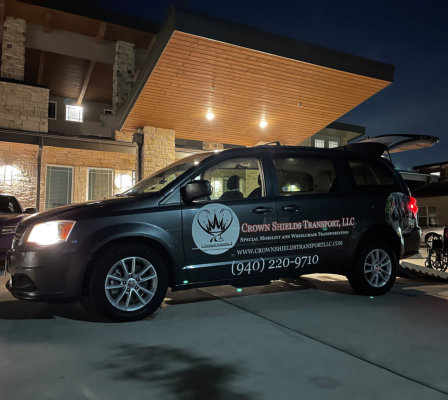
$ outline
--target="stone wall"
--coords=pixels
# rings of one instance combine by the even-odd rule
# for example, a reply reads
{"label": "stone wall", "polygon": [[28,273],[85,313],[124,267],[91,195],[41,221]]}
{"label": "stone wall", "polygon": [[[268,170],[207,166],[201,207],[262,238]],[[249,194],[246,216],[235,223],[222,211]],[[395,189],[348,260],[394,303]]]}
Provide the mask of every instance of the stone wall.
{"label": "stone wall", "polygon": [[4,82],[0,81],[0,127],[39,132],[48,132],[48,111],[49,89],[8,82]]}
{"label": "stone wall", "polygon": [[19,200],[24,208],[36,206],[37,184],[37,161],[38,147],[33,145],[21,144],[14,143],[0,142],[0,193],[6,193],[15,195]]}
{"label": "stone wall", "polygon": [[114,114],[118,110],[121,105],[125,102],[131,91],[135,78],[135,59],[134,44],[122,41],[117,41],[116,46],[115,62],[113,66],[113,94],[112,101]]}
{"label": "stone wall", "polygon": [[169,164],[175,161],[175,130],[150,127],[147,126],[143,128],[144,139],[143,150],[143,178],[165,167]]}
{"label": "stone wall", "polygon": [[3,29],[2,50],[2,54],[1,77],[23,81],[24,79],[25,55],[25,42],[26,22],[24,19],[7,16],[4,21]]}

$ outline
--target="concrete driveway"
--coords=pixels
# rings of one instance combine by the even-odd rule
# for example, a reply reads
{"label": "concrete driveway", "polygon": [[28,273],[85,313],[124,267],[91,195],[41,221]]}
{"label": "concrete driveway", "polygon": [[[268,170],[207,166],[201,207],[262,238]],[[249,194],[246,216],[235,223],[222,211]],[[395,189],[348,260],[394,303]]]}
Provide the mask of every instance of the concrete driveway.
{"label": "concrete driveway", "polygon": [[447,363],[448,359],[447,334],[448,287],[446,283],[421,279],[412,281],[400,278],[392,292],[382,297],[370,298],[355,295],[343,277],[319,274],[292,280],[277,281],[269,286],[245,289],[240,293],[230,286],[169,293],[162,309],[144,321],[122,324],[111,324],[92,312],[86,313],[80,305],[52,305],[21,302],[12,299],[4,288],[5,278],[0,278],[0,390],[4,399],[175,399],[187,400],[200,399],[375,399],[448,399]]}

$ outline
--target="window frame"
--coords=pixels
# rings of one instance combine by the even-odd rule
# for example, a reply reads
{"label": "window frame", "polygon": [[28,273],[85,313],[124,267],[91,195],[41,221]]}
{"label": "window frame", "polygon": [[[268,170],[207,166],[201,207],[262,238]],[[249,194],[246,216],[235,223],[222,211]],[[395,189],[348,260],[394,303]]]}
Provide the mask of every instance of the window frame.
{"label": "window frame", "polygon": [[[66,122],[83,123],[84,121],[84,111],[82,106],[79,106],[71,104],[67,104],[65,107],[65,120]],[[71,107],[80,109],[80,120],[70,119],[68,117],[68,109]]]}
{"label": "window frame", "polygon": [[[331,155],[327,154],[318,154],[294,152],[285,152],[277,152],[272,155],[271,164],[272,174],[271,178],[273,194],[276,197],[280,199],[293,198],[302,198],[306,196],[332,196],[341,192],[341,188],[343,183],[341,179],[339,164],[337,159]],[[313,159],[323,159],[328,161],[332,164],[335,175],[335,179],[339,182],[337,191],[324,193],[320,192],[292,192],[288,195],[282,194],[280,191],[279,183],[277,175],[277,171],[274,160],[278,158],[290,158]]]}
{"label": "window frame", "polygon": [[[262,195],[259,197],[250,198],[248,197],[244,197],[240,199],[217,199],[203,200],[198,202],[212,202],[245,201],[251,201],[256,200],[263,199],[267,197],[266,182],[264,170],[264,166],[262,158],[260,154],[251,154],[245,155],[235,155],[228,157],[219,159],[215,162],[204,167],[197,171],[190,180],[194,180],[197,176],[203,176],[208,170],[212,169],[222,163],[230,161],[234,159],[253,159],[257,160],[260,168],[259,172],[261,181],[261,185]],[[210,184],[213,186],[211,181]]]}
{"label": "window frame", "polygon": [[112,192],[110,197],[114,197],[114,187],[115,171],[113,168],[105,167],[87,167],[86,188],[86,201],[95,201],[104,200],[102,199],[89,199],[90,178],[90,170],[103,170],[112,171],[111,180],[112,181],[111,190]]}
{"label": "window frame", "polygon": [[71,186],[71,190],[70,203],[66,203],[68,204],[66,205],[73,204],[74,198],[74,170],[74,166],[68,165],[48,164],[46,165],[45,186],[45,199],[44,206],[45,210],[50,209],[57,208],[55,207],[51,208],[47,208],[47,193],[48,173],[48,167],[52,167],[69,168],[72,170],[71,179],[71,183],[70,181]]}
{"label": "window frame", "polygon": [[[364,157],[354,155],[356,156],[352,156],[344,157],[344,163],[345,167],[344,170],[347,176],[347,180],[351,191],[359,192],[386,191],[394,190],[395,191],[402,191],[403,189],[397,176],[394,170],[385,162],[381,158],[377,159],[377,158]],[[391,175],[393,179],[394,183],[390,184],[361,185],[356,184],[352,169],[350,166],[350,162],[357,162],[362,163],[366,161],[369,162],[377,163],[385,167]]]}
{"label": "window frame", "polygon": [[55,101],[49,100],[48,103],[49,105],[50,103],[54,104],[55,111],[54,113],[54,117],[50,117],[50,115],[48,112],[48,119],[51,120],[57,120],[57,115],[58,105],[57,101]]}
{"label": "window frame", "polygon": [[[418,225],[424,228],[429,227],[427,228],[439,226],[438,225],[438,209],[437,205],[432,204],[428,204],[430,205],[419,206],[418,217]],[[436,224],[434,225],[430,225],[429,222],[430,222],[429,207],[435,207],[436,211],[435,216],[436,220]],[[426,220],[426,224],[421,226],[420,221],[421,218],[423,218]],[[424,208],[426,211],[426,215],[421,215],[421,212]]]}

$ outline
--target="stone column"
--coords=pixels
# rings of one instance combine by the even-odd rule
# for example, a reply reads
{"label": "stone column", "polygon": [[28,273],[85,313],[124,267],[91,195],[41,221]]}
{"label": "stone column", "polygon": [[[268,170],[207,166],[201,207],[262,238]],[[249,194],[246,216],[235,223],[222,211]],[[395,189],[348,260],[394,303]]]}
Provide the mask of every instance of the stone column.
{"label": "stone column", "polygon": [[3,27],[2,54],[1,59],[2,63],[1,68],[1,77],[23,81],[24,79],[25,55],[25,41],[26,23],[25,19],[6,16]]}
{"label": "stone column", "polygon": [[143,178],[163,168],[174,161],[175,161],[175,132],[174,130],[151,127],[145,126],[143,129],[144,139],[142,152],[143,158]]}
{"label": "stone column", "polygon": [[113,96],[112,100],[114,115],[120,107],[125,101],[129,95],[133,86],[135,77],[135,59],[134,44],[122,41],[117,41],[116,46],[115,61],[113,67]]}

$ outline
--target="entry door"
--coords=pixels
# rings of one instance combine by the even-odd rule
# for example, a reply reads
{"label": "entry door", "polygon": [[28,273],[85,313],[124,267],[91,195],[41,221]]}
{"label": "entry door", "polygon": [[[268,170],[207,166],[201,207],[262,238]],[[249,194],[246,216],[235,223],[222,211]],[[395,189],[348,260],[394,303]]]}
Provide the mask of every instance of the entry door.
{"label": "entry door", "polygon": [[353,212],[353,204],[345,200],[340,192],[333,162],[329,159],[317,157],[304,157],[292,155],[274,157],[278,193],[277,200],[278,220],[275,228],[280,235],[278,265],[280,269],[286,264],[292,264],[294,269],[301,273],[306,273],[337,270],[345,260],[346,248],[356,222]]}
{"label": "entry door", "polygon": [[278,240],[268,231],[277,214],[275,199],[266,197],[264,177],[259,158],[244,157],[228,159],[220,162],[202,172],[196,179],[208,179],[213,189],[211,197],[191,205],[182,205],[182,223],[185,261],[190,283],[232,279],[237,278],[255,278],[263,275],[266,269],[263,265],[263,258],[272,256]]}

